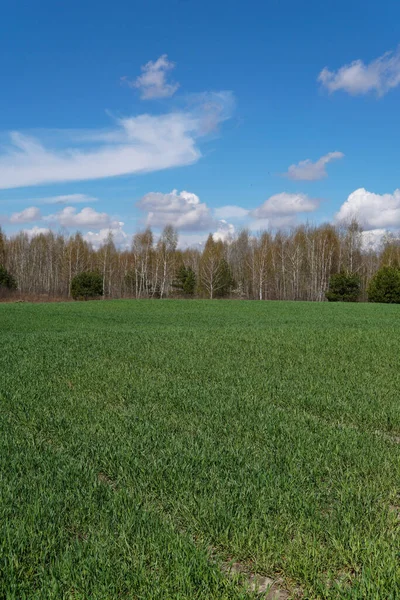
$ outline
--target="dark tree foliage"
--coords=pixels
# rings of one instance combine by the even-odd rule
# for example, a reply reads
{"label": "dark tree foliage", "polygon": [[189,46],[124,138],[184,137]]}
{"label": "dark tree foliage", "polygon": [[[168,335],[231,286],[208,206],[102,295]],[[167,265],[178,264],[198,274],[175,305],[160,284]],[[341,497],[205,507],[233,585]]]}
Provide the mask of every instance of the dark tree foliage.
{"label": "dark tree foliage", "polygon": [[175,279],[173,283],[173,288],[180,290],[183,294],[191,296],[194,294],[196,286],[196,277],[195,273],[191,267],[185,267],[183,264],[177,271]]}
{"label": "dark tree foliage", "polygon": [[215,298],[222,298],[228,295],[235,286],[235,282],[233,277],[232,272],[227,261],[223,258],[222,258],[219,265],[219,285],[215,292]]}
{"label": "dark tree foliage", "polygon": [[335,302],[339,301],[344,302],[356,302],[359,298],[361,287],[361,280],[358,274],[342,271],[331,276],[329,282],[329,288],[326,297],[328,301]]}
{"label": "dark tree foliage", "polygon": [[400,268],[393,266],[384,266],[377,271],[370,281],[367,292],[368,294],[368,299],[370,302],[385,303],[400,303]]}
{"label": "dark tree foliage", "polygon": [[103,281],[101,275],[95,272],[82,272],[74,277],[71,282],[71,295],[75,300],[93,298],[98,297],[103,295]]}
{"label": "dark tree foliage", "polygon": [[3,287],[7,289],[12,290],[17,289],[17,285],[16,281],[12,275],[1,265],[0,266],[0,287]]}

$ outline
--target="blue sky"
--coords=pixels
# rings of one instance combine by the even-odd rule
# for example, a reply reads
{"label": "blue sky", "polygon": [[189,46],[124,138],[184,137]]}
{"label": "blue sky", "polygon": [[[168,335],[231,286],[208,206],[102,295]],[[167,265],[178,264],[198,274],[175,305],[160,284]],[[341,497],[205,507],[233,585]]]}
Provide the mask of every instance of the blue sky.
{"label": "blue sky", "polygon": [[367,1],[267,1],[153,0],[55,3],[44,0],[8,2],[2,9],[0,28],[0,223],[9,235],[23,228],[33,232],[50,228],[82,231],[93,243],[99,243],[111,228],[118,243],[127,244],[132,233],[149,223],[157,231],[170,221],[178,227],[184,244],[197,243],[213,230],[221,237],[241,227],[287,227],[305,220],[315,223],[357,215],[367,230],[400,229],[400,177],[398,139],[398,109],[400,97],[399,3]]}

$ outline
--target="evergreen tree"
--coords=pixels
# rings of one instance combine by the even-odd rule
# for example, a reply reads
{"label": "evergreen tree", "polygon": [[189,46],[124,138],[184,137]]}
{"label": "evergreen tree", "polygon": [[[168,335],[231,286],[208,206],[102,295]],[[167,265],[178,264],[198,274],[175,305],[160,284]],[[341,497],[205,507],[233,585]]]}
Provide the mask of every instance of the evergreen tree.
{"label": "evergreen tree", "polygon": [[342,271],[331,276],[329,282],[329,289],[326,295],[327,300],[333,302],[339,301],[346,302],[356,302],[359,298],[361,287],[361,280],[358,274]]}
{"label": "evergreen tree", "polygon": [[196,275],[191,267],[185,267],[183,264],[177,271],[175,280],[173,283],[173,287],[182,291],[186,295],[193,295],[195,291],[196,285]]}
{"label": "evergreen tree", "polygon": [[397,267],[384,266],[375,273],[370,282],[367,290],[368,296],[368,300],[371,302],[388,303],[400,303],[400,269]]}
{"label": "evergreen tree", "polygon": [[225,258],[222,258],[220,263],[219,270],[219,285],[215,292],[215,297],[221,298],[227,296],[231,291],[235,284],[232,274],[231,270],[228,263]]}
{"label": "evergreen tree", "polygon": [[103,295],[103,280],[101,275],[96,272],[83,272],[73,277],[71,284],[71,295],[75,300],[93,298],[98,297]]}
{"label": "evergreen tree", "polygon": [[7,289],[12,290],[17,288],[17,284],[13,276],[1,265],[0,266],[0,288],[2,287]]}

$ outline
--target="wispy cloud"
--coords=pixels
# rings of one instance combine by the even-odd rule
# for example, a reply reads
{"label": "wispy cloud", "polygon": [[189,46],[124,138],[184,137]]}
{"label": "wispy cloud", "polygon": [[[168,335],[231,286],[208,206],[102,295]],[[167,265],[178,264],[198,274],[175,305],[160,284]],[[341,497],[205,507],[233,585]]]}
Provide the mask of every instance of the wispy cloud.
{"label": "wispy cloud", "polygon": [[[11,132],[8,136],[8,144],[3,145],[4,150],[0,155],[0,189],[5,189],[38,185],[60,182],[88,180],[131,174],[138,174],[192,164],[200,158],[201,154],[196,141],[206,133],[204,124],[213,114],[214,126],[228,118],[226,106],[232,106],[232,95],[229,91],[213,94],[213,109],[208,104],[199,104],[186,111],[168,113],[163,115],[144,115],[116,120],[114,127],[107,131],[79,132],[45,132],[42,137],[46,138],[46,144],[39,138],[19,132]],[[60,147],[60,139],[77,140],[75,145]]]}
{"label": "wispy cloud", "polygon": [[288,171],[282,175],[294,180],[301,180],[314,181],[322,179],[327,176],[326,165],[333,160],[344,158],[343,152],[334,151],[327,154],[318,159],[315,163],[308,159],[304,160],[296,164],[289,166]]}
{"label": "wispy cloud", "polygon": [[179,83],[167,81],[168,73],[175,68],[175,63],[169,61],[165,53],[155,61],[150,61],[141,67],[142,74],[132,81],[126,75],[120,79],[133,88],[139,89],[141,94],[141,99],[150,99],[170,97],[179,89]]}
{"label": "wispy cloud", "polygon": [[352,95],[360,95],[375,91],[378,96],[382,96],[400,84],[400,46],[393,52],[387,52],[378,58],[366,64],[360,59],[354,61],[341,67],[336,71],[331,71],[326,67],[321,71],[318,77],[318,81],[331,92],[342,90]]}
{"label": "wispy cloud", "polygon": [[40,204],[49,205],[54,205],[61,204],[59,205],[76,204],[84,204],[97,202],[99,200],[95,197],[84,194],[77,193],[75,194],[71,194],[40,198],[35,201]]}
{"label": "wispy cloud", "polygon": [[242,219],[248,216],[249,210],[236,205],[227,205],[215,209],[214,212],[215,217],[223,220],[226,219]]}

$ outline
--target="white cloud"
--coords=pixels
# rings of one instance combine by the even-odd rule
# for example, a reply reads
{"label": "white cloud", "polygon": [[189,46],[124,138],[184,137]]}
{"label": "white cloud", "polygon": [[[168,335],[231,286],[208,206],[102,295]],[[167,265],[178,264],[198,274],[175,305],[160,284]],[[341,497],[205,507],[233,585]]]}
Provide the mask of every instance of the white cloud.
{"label": "white cloud", "polygon": [[76,193],[78,194],[72,194],[55,196],[51,197],[41,198],[36,201],[42,204],[59,204],[63,205],[68,204],[73,204],[90,203],[97,202],[97,198],[84,194]]}
{"label": "white cloud", "polygon": [[98,248],[100,246],[106,241],[110,233],[112,234],[114,245],[121,247],[129,246],[129,236],[123,229],[124,222],[115,222],[112,227],[104,228],[97,232],[90,231],[83,236],[86,241],[90,242],[93,246]]}
{"label": "white cloud", "polygon": [[[198,123],[188,115],[176,113],[157,117],[144,115],[119,121],[116,129],[103,136],[108,142],[93,147],[88,150],[73,148],[62,150],[47,149],[37,139],[15,132],[10,134],[11,145],[7,148],[6,153],[0,155],[0,189],[35,185],[54,182],[95,179],[125,174],[140,173],[193,163],[201,156],[195,145],[194,136]],[[95,141],[100,139],[98,134]]]}
{"label": "white cloud", "polygon": [[[137,204],[140,209],[147,212],[146,225],[160,229],[170,223],[179,230],[179,245],[183,247],[204,244],[209,232],[213,232],[214,240],[228,241],[234,235],[235,227],[224,219],[216,220],[206,203],[202,203],[197,195],[190,192],[173,190],[167,194],[152,192],[145,195]],[[181,232],[200,232],[198,233],[187,233],[181,234]],[[247,215],[247,210],[241,209]]]}
{"label": "white cloud", "polygon": [[[229,118],[233,103],[230,91],[211,94],[213,99],[212,106],[207,102],[194,104],[189,111],[175,112],[162,115],[144,115],[116,120],[114,127],[107,131],[82,131],[44,132],[43,136],[47,141],[47,146],[38,138],[18,132],[11,132],[8,136],[8,144],[1,145],[4,149],[0,156],[0,189],[5,189],[38,185],[59,182],[89,180],[122,175],[143,173],[192,164],[200,158],[201,154],[196,144],[197,139],[209,132],[210,123],[217,124]],[[64,147],[67,139],[68,146]]]}
{"label": "white cloud", "polygon": [[218,125],[231,118],[236,105],[235,98],[232,92],[226,90],[217,92],[205,92],[196,94],[192,94],[187,97],[188,105],[190,106],[191,114],[197,118],[199,123],[199,131],[201,135],[206,135],[218,129]]}
{"label": "white cloud", "polygon": [[251,221],[249,222],[248,227],[249,230],[254,232],[258,232],[264,230],[268,230],[272,227],[270,219],[266,218],[258,218]]}
{"label": "white cloud", "polygon": [[387,234],[387,229],[378,229],[363,231],[361,235],[362,237],[362,244],[364,249],[369,250],[377,250],[380,246],[384,238]]}
{"label": "white cloud", "polygon": [[343,66],[336,71],[331,71],[326,67],[321,71],[317,80],[331,92],[342,90],[347,92],[352,95],[359,95],[374,91],[381,97],[391,89],[397,87],[400,83],[400,47],[394,52],[387,52],[378,58],[366,64],[360,59],[356,60],[349,64]]}
{"label": "white cloud", "polygon": [[24,229],[23,232],[28,235],[29,238],[35,237],[41,234],[47,235],[50,231],[50,229],[49,228],[45,228],[34,226],[33,228],[29,229]]}
{"label": "white cloud", "polygon": [[182,249],[195,247],[201,249],[204,245],[207,239],[208,234],[202,233],[185,233],[179,234],[178,241],[178,247]]}
{"label": "white cloud", "polygon": [[28,223],[39,220],[41,218],[41,214],[39,208],[35,207],[29,207],[20,212],[16,212],[11,215],[10,220],[9,218],[10,223],[17,224]]}
{"label": "white cloud", "polygon": [[302,193],[284,193],[276,194],[267,199],[261,206],[251,211],[250,215],[258,219],[269,219],[274,218],[276,223],[282,217],[292,216],[298,213],[310,212],[314,211],[318,208],[319,202],[317,199],[313,199]]}
{"label": "white cloud", "polygon": [[98,228],[109,227],[114,223],[111,218],[107,213],[100,213],[89,207],[83,208],[79,213],[75,207],[69,206],[71,207],[66,207],[56,214],[46,216],[44,220],[56,223],[63,227],[85,227],[83,228],[91,227]]}
{"label": "white cloud", "polygon": [[381,195],[370,192],[363,188],[359,188],[350,194],[347,199],[342,205],[336,216],[337,221],[345,220],[345,221],[357,218],[362,226],[372,229],[400,226],[400,189],[396,189],[391,195],[389,193]]}
{"label": "white cloud", "polygon": [[150,61],[141,67],[142,75],[138,76],[135,81],[131,81],[126,77],[122,78],[129,86],[140,90],[142,99],[149,99],[170,97],[176,92],[179,87],[179,83],[167,83],[167,73],[175,68],[175,63],[169,61],[165,53],[155,61]]}
{"label": "white cloud", "polygon": [[213,233],[213,237],[215,241],[228,241],[228,242],[232,240],[235,232],[235,228],[233,224],[229,223],[225,220],[219,220],[217,231]]}
{"label": "white cloud", "polygon": [[214,209],[214,214],[216,218],[221,219],[242,219],[248,216],[250,210],[248,210],[236,205],[227,205]]}
{"label": "white cloud", "polygon": [[189,231],[200,231],[208,228],[213,225],[213,221],[210,210],[205,203],[201,203],[199,198],[196,194],[185,191],[180,192],[174,190],[170,193],[165,194],[157,192],[151,192],[142,197],[137,206],[142,210],[147,212],[147,217],[146,221],[147,225],[162,228],[167,224],[171,224],[178,229]]}
{"label": "white cloud", "polygon": [[[203,232],[201,233],[187,233],[179,234],[178,242],[178,246],[183,249],[192,247],[203,248],[210,232]],[[212,234],[215,241],[226,241],[228,242],[232,240],[235,233],[235,228],[233,224],[229,223],[224,220],[221,220],[213,226],[217,228]]]}
{"label": "white cloud", "polygon": [[259,232],[264,230],[277,229],[285,229],[289,228],[294,227],[298,224],[298,219],[296,214],[291,215],[284,215],[286,216],[275,215],[268,218],[257,218],[249,223],[248,227],[250,231]]}
{"label": "white cloud", "polygon": [[325,178],[327,176],[326,165],[333,160],[343,158],[344,156],[343,152],[334,151],[336,152],[331,152],[323,156],[313,163],[310,159],[302,160],[298,164],[294,164],[289,167],[287,172],[283,174],[289,178],[295,180],[304,180],[313,181]]}

